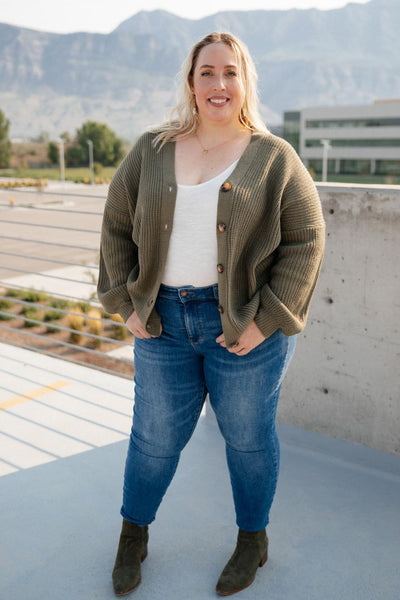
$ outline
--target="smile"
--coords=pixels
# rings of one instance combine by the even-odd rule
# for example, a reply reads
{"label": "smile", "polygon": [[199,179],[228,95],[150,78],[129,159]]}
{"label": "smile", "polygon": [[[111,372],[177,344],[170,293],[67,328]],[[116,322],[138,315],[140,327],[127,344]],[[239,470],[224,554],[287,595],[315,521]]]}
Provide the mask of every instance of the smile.
{"label": "smile", "polygon": [[225,104],[229,102],[229,98],[210,98],[208,101],[212,104],[220,106]]}

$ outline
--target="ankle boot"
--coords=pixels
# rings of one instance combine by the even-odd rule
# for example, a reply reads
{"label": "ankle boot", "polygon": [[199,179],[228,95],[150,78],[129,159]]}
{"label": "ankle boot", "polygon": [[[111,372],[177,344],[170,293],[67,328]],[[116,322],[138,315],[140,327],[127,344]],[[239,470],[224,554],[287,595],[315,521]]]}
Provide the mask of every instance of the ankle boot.
{"label": "ankle boot", "polygon": [[118,550],[112,575],[114,591],[116,595],[122,595],[127,594],[134,590],[139,584],[141,580],[141,563],[147,557],[148,526],[139,526],[124,519],[123,521]]}
{"label": "ankle boot", "polygon": [[263,566],[267,560],[268,556],[268,538],[265,529],[258,532],[247,532],[239,529],[235,551],[225,567],[220,577],[216,587],[217,593],[221,595],[230,595],[238,592],[251,585],[255,578],[257,568]]}

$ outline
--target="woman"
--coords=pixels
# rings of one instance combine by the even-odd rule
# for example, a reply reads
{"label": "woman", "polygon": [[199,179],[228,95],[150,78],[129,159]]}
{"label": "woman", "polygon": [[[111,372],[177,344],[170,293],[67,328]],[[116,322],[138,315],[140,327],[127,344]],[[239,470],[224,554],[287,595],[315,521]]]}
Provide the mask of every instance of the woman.
{"label": "woman", "polygon": [[194,46],[184,66],[183,94],[176,110],[177,118],[142,136],[118,168],[111,184],[104,214],[98,292],[106,311],[120,313],[135,338],[135,409],[125,472],[122,513],[123,524],[113,575],[115,594],[129,594],[141,581],[140,563],[147,555],[148,530],[177,467],[179,455],[194,430],[207,393],[226,444],[226,452],[239,531],[235,551],[223,571],[215,589],[222,595],[234,594],[251,584],[258,568],[267,561],[268,541],[266,530],[279,470],[279,445],[275,429],[275,415],[280,388],[295,347],[296,334],[303,329],[322,260],[324,241],[324,221],[314,184],[291,146],[268,132],[258,115],[255,70],[247,49],[240,40],[227,33],[211,33]]}

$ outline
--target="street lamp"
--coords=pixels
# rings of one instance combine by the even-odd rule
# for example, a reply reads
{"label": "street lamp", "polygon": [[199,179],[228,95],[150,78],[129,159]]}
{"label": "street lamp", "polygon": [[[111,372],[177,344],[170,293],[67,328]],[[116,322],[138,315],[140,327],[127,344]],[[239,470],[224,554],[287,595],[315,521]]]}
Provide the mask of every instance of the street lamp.
{"label": "street lamp", "polygon": [[321,140],[323,147],[323,151],[322,172],[322,181],[325,182],[327,181],[328,163],[328,152],[331,147],[330,142],[331,141],[327,139],[323,139]]}
{"label": "street lamp", "polygon": [[92,140],[87,140],[87,141],[89,148],[89,160],[90,176],[91,184],[94,184],[94,173],[93,154],[93,144]]}
{"label": "street lamp", "polygon": [[60,172],[60,178],[62,183],[64,184],[65,182],[65,171],[64,150],[64,140],[61,138],[58,139],[59,148],[59,152]]}

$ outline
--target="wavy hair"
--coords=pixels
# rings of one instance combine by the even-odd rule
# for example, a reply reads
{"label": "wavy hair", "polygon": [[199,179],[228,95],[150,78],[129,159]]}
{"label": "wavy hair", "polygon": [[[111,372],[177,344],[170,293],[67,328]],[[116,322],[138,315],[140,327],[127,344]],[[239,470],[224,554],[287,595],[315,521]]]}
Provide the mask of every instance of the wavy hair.
{"label": "wavy hair", "polygon": [[182,66],[181,73],[181,83],[176,106],[172,109],[170,119],[152,130],[157,135],[153,143],[161,147],[167,142],[180,139],[196,131],[199,119],[196,103],[191,87],[191,83],[199,54],[204,47],[214,43],[223,43],[230,47],[234,53],[237,61],[244,89],[244,101],[240,111],[239,120],[244,126],[252,131],[269,132],[259,113],[259,104],[257,90],[257,84],[258,76],[252,59],[247,47],[241,40],[230,33],[224,32],[213,32],[208,34],[195,44]]}

